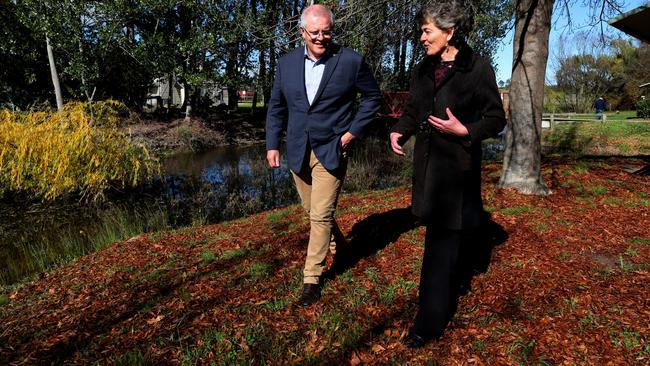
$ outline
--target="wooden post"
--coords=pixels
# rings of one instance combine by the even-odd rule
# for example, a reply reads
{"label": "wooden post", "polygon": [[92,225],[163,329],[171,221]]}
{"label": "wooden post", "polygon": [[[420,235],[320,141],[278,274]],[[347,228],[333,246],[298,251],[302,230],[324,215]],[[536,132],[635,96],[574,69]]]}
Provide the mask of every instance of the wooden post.
{"label": "wooden post", "polygon": [[549,126],[552,131],[554,127],[555,118],[553,117],[555,117],[553,113],[551,113],[550,116],[550,126]]}

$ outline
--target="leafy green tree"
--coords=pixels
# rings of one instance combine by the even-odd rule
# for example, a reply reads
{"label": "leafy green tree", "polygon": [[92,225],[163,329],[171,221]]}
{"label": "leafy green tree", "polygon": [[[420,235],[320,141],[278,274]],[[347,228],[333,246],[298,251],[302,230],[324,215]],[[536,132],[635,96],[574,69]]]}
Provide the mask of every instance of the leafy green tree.
{"label": "leafy green tree", "polygon": [[46,101],[52,93],[52,89],[48,74],[46,49],[43,39],[20,21],[19,9],[15,2],[10,0],[0,0],[0,66],[0,107],[5,106],[13,108],[26,109],[30,104]]}
{"label": "leafy green tree", "polygon": [[595,99],[608,93],[612,86],[613,76],[611,72],[612,68],[613,60],[612,56],[603,55],[579,54],[560,60],[560,65],[556,73],[557,87],[564,91],[564,99],[562,105],[562,110],[585,113],[593,110],[592,105]]}
{"label": "leafy green tree", "polygon": [[650,78],[650,70],[647,65],[650,65],[650,44],[641,42],[636,47],[634,42],[629,40],[619,39],[614,39],[610,44],[610,52],[612,56],[611,69],[612,80],[610,89],[607,98],[613,108],[622,110],[629,109],[633,109],[636,103],[641,98],[641,90],[638,86],[647,83]]}

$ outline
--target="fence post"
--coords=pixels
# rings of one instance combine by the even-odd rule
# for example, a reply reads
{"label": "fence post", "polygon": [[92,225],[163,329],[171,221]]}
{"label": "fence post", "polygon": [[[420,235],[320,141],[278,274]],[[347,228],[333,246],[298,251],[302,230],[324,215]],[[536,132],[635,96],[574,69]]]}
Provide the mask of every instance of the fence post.
{"label": "fence post", "polygon": [[549,121],[550,125],[550,130],[553,130],[554,126],[554,122],[555,118],[553,117],[555,117],[553,113],[551,113],[550,116],[550,123]]}

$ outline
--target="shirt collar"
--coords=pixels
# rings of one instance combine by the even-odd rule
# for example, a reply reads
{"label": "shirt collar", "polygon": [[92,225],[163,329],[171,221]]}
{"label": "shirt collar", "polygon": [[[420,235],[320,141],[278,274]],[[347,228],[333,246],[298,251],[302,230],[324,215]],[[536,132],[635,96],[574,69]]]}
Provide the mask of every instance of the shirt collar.
{"label": "shirt collar", "polygon": [[304,58],[309,60],[315,63],[324,63],[325,61],[331,57],[332,51],[332,47],[328,47],[324,55],[319,59],[317,61],[313,61],[309,56],[307,51],[307,47],[305,44],[304,49]]}

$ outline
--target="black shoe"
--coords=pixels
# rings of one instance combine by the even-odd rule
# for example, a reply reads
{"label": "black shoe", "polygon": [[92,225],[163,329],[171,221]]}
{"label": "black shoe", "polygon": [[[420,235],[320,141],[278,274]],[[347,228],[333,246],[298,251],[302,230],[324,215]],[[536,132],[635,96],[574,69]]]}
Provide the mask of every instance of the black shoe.
{"label": "black shoe", "polygon": [[426,340],[417,334],[412,332],[410,332],[401,340],[402,344],[409,348],[420,348],[425,345],[426,341]]}
{"label": "black shoe", "polygon": [[298,304],[303,307],[307,307],[311,305],[319,300],[321,295],[321,288],[319,284],[304,284],[302,295],[298,301]]}

